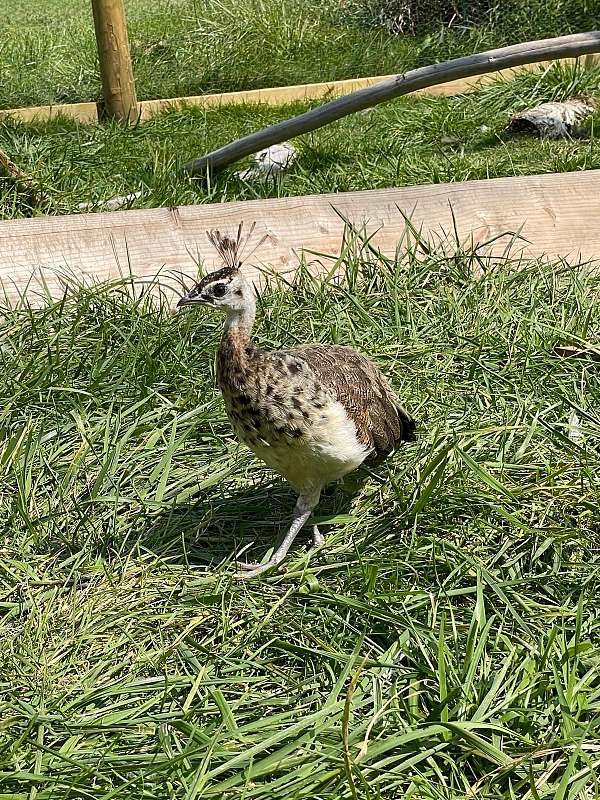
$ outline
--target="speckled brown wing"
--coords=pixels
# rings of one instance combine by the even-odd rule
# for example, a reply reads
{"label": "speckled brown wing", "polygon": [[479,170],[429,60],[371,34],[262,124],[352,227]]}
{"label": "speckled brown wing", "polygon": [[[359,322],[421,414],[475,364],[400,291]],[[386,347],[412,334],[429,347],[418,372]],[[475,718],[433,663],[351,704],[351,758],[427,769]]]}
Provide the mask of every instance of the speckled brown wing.
{"label": "speckled brown wing", "polygon": [[402,407],[381,372],[368,358],[349,347],[330,345],[312,344],[292,349],[288,352],[306,362],[326,388],[335,395],[357,427],[358,439],[373,450],[366,463],[378,463],[388,456],[402,441],[411,441],[415,439],[415,422]]}

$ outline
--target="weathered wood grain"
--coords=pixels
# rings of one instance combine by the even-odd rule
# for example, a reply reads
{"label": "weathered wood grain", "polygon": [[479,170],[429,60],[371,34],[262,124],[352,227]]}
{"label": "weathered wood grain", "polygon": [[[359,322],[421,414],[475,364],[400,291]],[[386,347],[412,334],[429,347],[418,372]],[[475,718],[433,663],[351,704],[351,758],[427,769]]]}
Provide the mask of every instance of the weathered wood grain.
{"label": "weathered wood grain", "polygon": [[[41,275],[49,292],[56,296],[62,293],[64,276],[81,280],[103,280],[129,274],[150,279],[160,273],[159,282],[170,296],[177,292],[177,279],[183,274],[192,277],[197,273],[196,262],[205,260],[207,268],[217,264],[217,258],[205,235],[211,227],[232,233],[242,219],[246,224],[256,221],[255,242],[266,233],[268,237],[252,256],[247,270],[256,279],[262,266],[286,273],[294,272],[301,252],[316,270],[332,264],[313,253],[335,254],[340,252],[344,227],[340,215],[371,232],[378,231],[372,241],[384,252],[392,256],[407,227],[400,210],[411,218],[414,225],[432,238],[453,234],[452,212],[460,238],[483,242],[508,231],[520,231],[529,240],[515,245],[531,256],[563,257],[575,261],[600,257],[600,170],[593,171],[419,186],[381,190],[156,209],[38,218],[0,222],[0,280],[10,302],[15,302],[27,286],[30,298],[38,295]],[[493,252],[500,253],[506,245],[505,239],[492,245]]]}

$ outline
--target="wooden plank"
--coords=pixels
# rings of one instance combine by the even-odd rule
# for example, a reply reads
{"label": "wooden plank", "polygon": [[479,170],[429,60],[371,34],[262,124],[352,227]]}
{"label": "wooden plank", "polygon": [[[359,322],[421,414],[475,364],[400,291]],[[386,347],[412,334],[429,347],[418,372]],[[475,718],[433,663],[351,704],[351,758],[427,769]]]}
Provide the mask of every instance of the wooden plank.
{"label": "wooden plank", "polygon": [[[172,297],[177,290],[176,276],[195,276],[197,262],[205,260],[207,268],[219,263],[204,233],[213,227],[232,233],[242,220],[247,224],[256,221],[255,242],[266,233],[268,237],[252,256],[248,271],[257,280],[261,265],[285,273],[293,272],[303,251],[315,269],[320,269],[320,259],[311,253],[335,254],[340,251],[344,226],[341,216],[376,233],[373,243],[392,256],[406,228],[400,209],[429,237],[442,237],[453,230],[452,210],[460,239],[472,237],[474,242],[483,242],[508,231],[521,231],[530,242],[517,245],[528,256],[564,257],[574,261],[594,259],[600,255],[600,170],[582,172],[486,180],[346,193],[106,213],[48,217],[0,222],[0,281],[9,300],[14,303],[28,284],[30,298],[39,291],[40,274],[52,295],[63,293],[63,275],[83,279],[104,280],[130,273],[141,278],[152,278],[160,273],[160,283]],[[504,239],[493,244],[493,252],[500,253],[507,243]]]}
{"label": "wooden plank", "polygon": [[98,120],[98,111],[96,102],[83,102],[85,103],[65,104],[59,104],[12,109],[4,109],[0,110],[0,119],[11,117],[24,123],[48,121],[60,116],[64,116],[77,121],[83,124],[96,123]]}
{"label": "wooden plank", "polygon": [[[188,105],[208,109],[226,105],[254,104],[283,105],[294,102],[327,99],[340,96],[390,80],[394,75],[386,75],[337,81],[279,87],[185,97],[138,101],[138,111],[142,120],[151,119],[155,114],[167,109]],[[98,108],[95,102],[61,104],[0,110],[0,118],[11,116],[24,122],[49,120],[61,116],[66,116],[83,123],[93,123],[98,121]],[[530,71],[549,66],[552,62],[542,61],[515,69],[499,70],[471,78],[465,78],[415,91],[413,95],[440,96],[451,96],[463,93],[502,77],[507,79],[522,70]],[[568,58],[557,60],[565,64],[574,63],[577,59]]]}

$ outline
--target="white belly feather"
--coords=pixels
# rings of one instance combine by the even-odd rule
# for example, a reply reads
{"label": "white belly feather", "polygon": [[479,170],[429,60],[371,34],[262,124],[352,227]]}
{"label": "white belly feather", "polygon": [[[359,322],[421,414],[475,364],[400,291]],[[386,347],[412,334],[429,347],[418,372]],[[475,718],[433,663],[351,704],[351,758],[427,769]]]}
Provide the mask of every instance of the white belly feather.
{"label": "white belly feather", "polygon": [[299,492],[306,492],[341,478],[358,467],[370,453],[369,449],[358,440],[355,423],[348,417],[342,403],[333,400],[323,410],[318,420],[313,419],[305,435],[292,443],[276,442],[269,444],[263,440],[257,445],[250,445],[255,454],[270,467],[279,473]]}

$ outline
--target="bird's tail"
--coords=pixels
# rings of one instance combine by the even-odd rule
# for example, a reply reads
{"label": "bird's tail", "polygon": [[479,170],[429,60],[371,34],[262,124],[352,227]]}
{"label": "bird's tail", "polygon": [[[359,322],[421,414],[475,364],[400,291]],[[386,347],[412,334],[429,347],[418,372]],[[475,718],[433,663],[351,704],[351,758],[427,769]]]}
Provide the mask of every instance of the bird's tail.
{"label": "bird's tail", "polygon": [[397,404],[396,408],[401,427],[400,441],[404,441],[411,442],[417,440],[416,429],[416,422],[410,415],[401,405]]}

